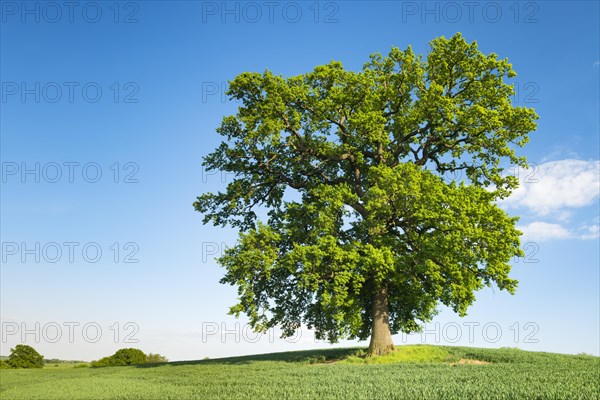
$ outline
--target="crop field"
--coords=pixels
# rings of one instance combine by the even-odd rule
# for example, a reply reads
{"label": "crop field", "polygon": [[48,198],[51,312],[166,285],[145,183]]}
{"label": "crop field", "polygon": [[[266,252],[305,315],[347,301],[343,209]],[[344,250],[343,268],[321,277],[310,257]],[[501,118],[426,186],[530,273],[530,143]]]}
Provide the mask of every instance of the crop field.
{"label": "crop field", "polygon": [[51,363],[46,362],[44,365],[44,368],[49,369],[68,369],[76,367],[78,368],[82,367],[86,367],[90,364],[89,363],[79,362],[58,362],[60,363],[50,362]]}
{"label": "crop field", "polygon": [[510,348],[488,349],[423,345],[419,346],[399,346],[395,352],[387,356],[374,358],[364,358],[362,349],[338,349],[280,353],[220,359],[135,366],[96,368],[47,368],[35,370],[0,370],[0,396],[3,400],[14,399],[277,399],[562,399],[598,399],[600,394],[600,358],[587,355],[566,355],[530,352]]}

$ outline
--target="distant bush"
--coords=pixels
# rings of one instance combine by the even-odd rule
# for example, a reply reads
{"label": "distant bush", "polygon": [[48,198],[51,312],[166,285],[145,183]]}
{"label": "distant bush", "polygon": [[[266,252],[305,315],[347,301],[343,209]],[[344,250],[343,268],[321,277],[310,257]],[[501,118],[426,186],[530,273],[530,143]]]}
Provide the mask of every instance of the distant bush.
{"label": "distant bush", "polygon": [[165,357],[159,354],[157,354],[149,353],[146,357],[146,363],[152,364],[157,363],[163,363],[168,362],[168,359]]}
{"label": "distant bush", "polygon": [[119,349],[111,358],[111,365],[129,365],[146,364],[146,354],[142,351],[138,349],[133,348]]}
{"label": "distant bush", "polygon": [[26,345],[18,345],[13,349],[11,349],[11,353],[7,362],[10,368],[42,368],[44,364],[44,360],[43,356],[38,353],[33,347]]}
{"label": "distant bush", "polygon": [[93,360],[90,364],[91,367],[104,367],[111,366],[111,357],[104,357],[104,358],[94,361]]}
{"label": "distant bush", "polygon": [[91,366],[92,367],[123,366],[127,365],[131,365],[146,364],[147,360],[146,354],[142,351],[138,349],[132,348],[125,348],[117,351],[114,355],[107,357],[101,359],[96,361],[92,361]]}
{"label": "distant bush", "polygon": [[0,360],[0,369],[9,369],[11,368],[10,364],[9,364],[3,360]]}

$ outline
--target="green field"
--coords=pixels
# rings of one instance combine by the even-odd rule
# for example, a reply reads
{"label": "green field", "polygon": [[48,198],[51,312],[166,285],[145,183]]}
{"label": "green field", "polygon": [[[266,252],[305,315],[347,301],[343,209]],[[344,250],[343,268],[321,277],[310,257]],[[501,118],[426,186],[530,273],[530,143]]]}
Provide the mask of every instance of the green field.
{"label": "green field", "polygon": [[79,366],[84,367],[89,366],[89,363],[73,361],[61,361],[63,362],[54,363],[56,362],[45,363],[44,366],[45,369],[64,369],[75,368],[73,367]]}
{"label": "green field", "polygon": [[598,399],[600,395],[600,358],[587,355],[566,355],[522,351],[517,349],[488,349],[436,346],[399,346],[395,353],[380,358],[364,359],[360,349],[339,349],[292,352],[198,361],[121,367],[91,368],[47,368],[35,370],[0,370],[0,395],[2,399],[265,399],[548,399]]}

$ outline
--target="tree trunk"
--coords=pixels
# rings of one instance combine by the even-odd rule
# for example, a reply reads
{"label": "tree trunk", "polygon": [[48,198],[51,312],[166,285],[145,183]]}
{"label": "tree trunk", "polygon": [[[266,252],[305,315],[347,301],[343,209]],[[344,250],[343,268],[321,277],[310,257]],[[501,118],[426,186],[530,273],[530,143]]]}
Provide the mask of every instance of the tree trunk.
{"label": "tree trunk", "polygon": [[373,298],[372,311],[372,334],[367,356],[374,356],[389,354],[394,348],[389,325],[389,308],[387,288],[382,286]]}

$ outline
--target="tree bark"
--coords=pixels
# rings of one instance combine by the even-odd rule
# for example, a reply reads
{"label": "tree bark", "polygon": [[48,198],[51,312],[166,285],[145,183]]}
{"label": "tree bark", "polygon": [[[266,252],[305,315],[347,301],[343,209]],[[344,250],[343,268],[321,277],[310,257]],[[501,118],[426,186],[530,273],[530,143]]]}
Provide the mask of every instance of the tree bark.
{"label": "tree bark", "polygon": [[384,286],[375,293],[372,306],[372,333],[369,348],[367,352],[367,356],[375,356],[389,354],[394,348],[389,323],[389,306],[387,288]]}

